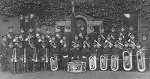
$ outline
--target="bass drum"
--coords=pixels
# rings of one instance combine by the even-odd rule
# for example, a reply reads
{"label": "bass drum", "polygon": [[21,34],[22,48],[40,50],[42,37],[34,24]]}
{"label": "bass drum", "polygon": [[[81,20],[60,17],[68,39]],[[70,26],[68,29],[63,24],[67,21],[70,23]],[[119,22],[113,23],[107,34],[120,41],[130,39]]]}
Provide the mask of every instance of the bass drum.
{"label": "bass drum", "polygon": [[111,70],[113,71],[117,71],[119,68],[119,56],[117,55],[112,55],[111,58]]}
{"label": "bass drum", "polygon": [[96,56],[97,55],[91,55],[89,58],[89,69],[92,70],[92,71],[97,69]]}
{"label": "bass drum", "polygon": [[108,66],[108,54],[103,54],[105,55],[101,55],[100,58],[100,69],[103,70],[107,70]]}
{"label": "bass drum", "polygon": [[145,52],[139,51],[136,52],[137,62],[137,68],[139,72],[144,72],[146,69],[146,63]]}
{"label": "bass drum", "polygon": [[52,55],[54,56],[50,58],[50,62],[51,70],[54,71],[58,70],[58,55],[56,54],[54,55]]}
{"label": "bass drum", "polygon": [[133,66],[132,59],[132,50],[131,52],[125,51],[122,53],[123,57],[123,67],[125,71],[129,71],[132,70]]}

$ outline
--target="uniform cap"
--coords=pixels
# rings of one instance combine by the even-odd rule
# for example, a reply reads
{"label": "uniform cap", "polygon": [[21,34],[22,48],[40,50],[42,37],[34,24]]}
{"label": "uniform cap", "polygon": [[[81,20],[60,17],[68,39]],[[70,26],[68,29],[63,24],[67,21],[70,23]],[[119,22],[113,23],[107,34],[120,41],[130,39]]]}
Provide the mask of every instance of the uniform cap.
{"label": "uniform cap", "polygon": [[10,29],[14,27],[12,26],[11,26],[7,28],[9,28]]}

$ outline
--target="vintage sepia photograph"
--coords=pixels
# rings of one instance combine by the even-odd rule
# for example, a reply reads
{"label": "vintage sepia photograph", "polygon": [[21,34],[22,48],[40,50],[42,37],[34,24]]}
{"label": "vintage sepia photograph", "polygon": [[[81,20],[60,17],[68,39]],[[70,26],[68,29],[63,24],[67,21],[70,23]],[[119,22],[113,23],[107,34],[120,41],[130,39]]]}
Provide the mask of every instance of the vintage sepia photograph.
{"label": "vintage sepia photograph", "polygon": [[150,0],[0,0],[0,79],[150,79]]}

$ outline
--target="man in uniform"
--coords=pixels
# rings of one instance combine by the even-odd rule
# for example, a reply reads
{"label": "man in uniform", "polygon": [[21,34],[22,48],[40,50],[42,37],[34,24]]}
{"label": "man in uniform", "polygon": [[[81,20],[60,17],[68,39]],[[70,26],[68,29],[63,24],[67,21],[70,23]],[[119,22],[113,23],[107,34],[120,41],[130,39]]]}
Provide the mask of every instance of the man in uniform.
{"label": "man in uniform", "polygon": [[92,44],[97,37],[97,33],[94,31],[94,27],[92,31],[89,35],[89,36],[92,42]]}
{"label": "man in uniform", "polygon": [[72,47],[70,51],[71,53],[71,60],[78,60],[80,55],[81,42],[79,40],[77,35],[75,35],[74,40],[73,42],[72,40]]}
{"label": "man in uniform", "polygon": [[64,69],[65,71],[67,68],[67,61],[68,63],[70,59],[69,52],[69,43],[68,43],[64,41],[65,42],[60,43],[64,46],[60,49],[60,60],[61,58],[60,63],[60,67]]}
{"label": "man in uniform", "polygon": [[85,42],[84,40],[83,44],[86,44],[88,48],[91,48],[92,47],[92,43],[89,37],[89,35],[86,35],[85,38]]}
{"label": "man in uniform", "polygon": [[85,44],[83,44],[83,49],[81,49],[81,53],[80,58],[82,62],[86,62],[86,69],[89,69],[89,57],[91,52],[92,52],[89,47]]}
{"label": "man in uniform", "polygon": [[41,38],[42,32],[41,31],[41,27],[37,27],[36,31],[35,44],[37,52],[39,53],[40,48],[42,48],[40,42],[41,44]]}
{"label": "man in uniform", "polygon": [[7,55],[6,51],[7,51],[8,46],[8,42],[7,37],[8,36],[4,35],[2,37],[1,50],[1,55],[0,53],[1,61],[1,65],[2,71],[6,71],[5,63]]}
{"label": "man in uniform", "polygon": [[81,25],[81,31],[78,33],[81,33],[83,37],[84,38],[87,33],[86,32],[85,26],[83,25]]}
{"label": "man in uniform", "polygon": [[7,34],[8,41],[11,41],[12,42],[15,34],[13,32],[13,26],[9,26],[11,27],[8,27],[8,31],[9,31]]}

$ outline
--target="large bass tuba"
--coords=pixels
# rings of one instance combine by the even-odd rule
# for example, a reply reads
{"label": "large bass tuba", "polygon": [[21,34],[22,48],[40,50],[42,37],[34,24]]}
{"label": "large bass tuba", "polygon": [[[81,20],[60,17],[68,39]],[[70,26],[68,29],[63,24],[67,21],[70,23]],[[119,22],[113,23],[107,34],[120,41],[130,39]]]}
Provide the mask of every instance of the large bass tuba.
{"label": "large bass tuba", "polygon": [[111,70],[113,71],[117,71],[119,68],[119,56],[115,55],[112,55],[111,58]]}
{"label": "large bass tuba", "polygon": [[103,70],[107,70],[108,66],[108,54],[103,54],[105,55],[101,55],[100,58],[100,69]]}
{"label": "large bass tuba", "polygon": [[54,71],[58,70],[58,55],[56,54],[54,54],[53,57],[50,58],[50,60],[51,70]]}
{"label": "large bass tuba", "polygon": [[138,71],[143,72],[146,70],[146,62],[145,58],[146,60],[145,55],[145,50],[147,50],[143,48],[141,49],[140,50],[136,52],[137,62],[137,67]]}
{"label": "large bass tuba", "polygon": [[132,59],[132,50],[127,50],[129,51],[125,51],[122,53],[123,59],[123,66],[124,70],[128,71],[132,70],[133,66]]}
{"label": "large bass tuba", "polygon": [[92,54],[89,58],[89,66],[90,70],[96,70],[97,68],[97,64],[96,59],[97,59],[95,54]]}

